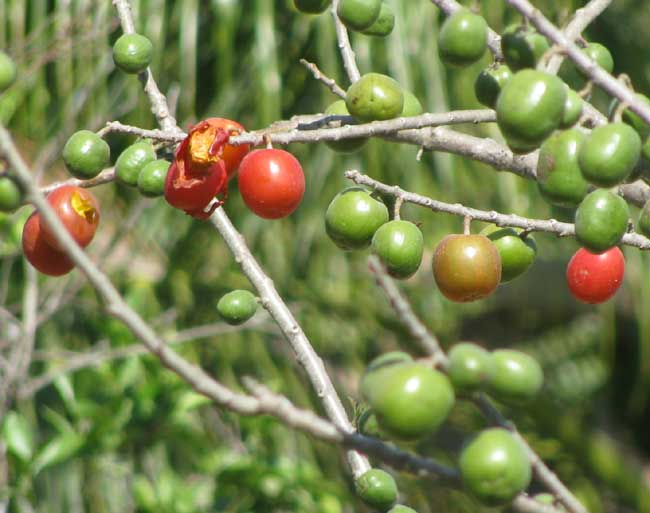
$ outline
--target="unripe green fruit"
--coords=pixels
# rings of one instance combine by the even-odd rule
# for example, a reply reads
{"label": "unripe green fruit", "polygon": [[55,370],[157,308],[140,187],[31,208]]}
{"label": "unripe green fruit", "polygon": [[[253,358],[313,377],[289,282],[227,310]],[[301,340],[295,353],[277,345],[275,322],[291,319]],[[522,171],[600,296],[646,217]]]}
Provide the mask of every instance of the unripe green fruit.
{"label": "unripe green fruit", "polygon": [[501,283],[510,281],[524,273],[531,266],[535,259],[537,250],[536,242],[532,236],[520,237],[521,231],[510,227],[499,227],[495,225],[491,225],[482,230],[481,233],[489,238],[496,247],[499,252],[501,259],[502,270],[501,275]]}
{"label": "unripe green fruit", "polygon": [[[610,74],[613,70],[614,64],[612,56],[608,49],[599,43],[589,43],[586,48],[582,49],[583,53],[593,60],[602,68]],[[558,75],[563,80],[573,89],[577,90],[583,88],[587,79],[582,71],[578,69],[570,59],[565,59],[560,68]]]}
{"label": "unripe green fruit", "polygon": [[593,60],[608,73],[612,73],[614,66],[613,58],[607,47],[599,43],[591,42],[587,46],[583,51],[589,58]]}
{"label": "unripe green fruit", "polygon": [[490,394],[501,401],[506,403],[521,404],[534,398],[539,392],[543,384],[543,372],[538,362],[530,356],[522,352],[513,350],[497,350],[492,353],[494,372],[490,385]]}
{"label": "unripe green fruit", "polygon": [[640,213],[637,224],[637,231],[641,233],[647,237],[650,237],[650,199],[645,204]]}
{"label": "unripe green fruit", "polygon": [[589,185],[582,175],[578,161],[579,150],[586,136],[581,130],[573,129],[553,133],[541,146],[536,170],[538,187],[545,200],[552,204],[567,207],[575,207],[583,200],[587,193]]}
{"label": "unripe green fruit", "polygon": [[14,82],[16,78],[17,74],[16,66],[14,62],[9,55],[2,51],[0,51],[0,93],[10,87]]}
{"label": "unripe green fruit", "polygon": [[357,81],[351,85],[346,94],[346,106],[351,115],[361,121],[366,122],[396,118],[403,111],[404,96],[400,85],[393,78],[377,73],[369,73],[364,75]]}
{"label": "unripe green fruit", "polygon": [[228,324],[237,325],[244,323],[254,315],[257,309],[257,301],[255,297],[251,292],[244,290],[235,290],[223,295],[217,304],[217,310],[220,315]]}
{"label": "unripe green fruit", "polygon": [[328,208],[325,217],[325,225],[327,233],[336,245],[342,249],[349,250],[358,250],[367,248],[370,244],[373,236],[379,227],[388,221],[389,215],[385,204],[375,197],[368,191],[359,187],[352,187],[341,192],[333,199]]}
{"label": "unripe green fruit", "polygon": [[399,117],[409,117],[418,116],[422,114],[424,110],[419,100],[412,92],[404,90],[403,95],[404,99],[402,112]]}
{"label": "unripe green fruit", "polygon": [[392,506],[397,499],[398,490],[394,478],[388,473],[380,469],[373,468],[367,471],[355,480],[355,489],[357,494],[364,502],[373,507],[385,510]]}
{"label": "unripe green fruit", "polygon": [[509,502],[519,493],[527,488],[530,483],[532,475],[531,466],[525,450],[519,441],[509,432],[502,428],[493,428],[482,431],[461,451],[459,466],[464,485],[479,500],[487,505],[494,506],[501,505]]}
{"label": "unripe green fruit", "polygon": [[[650,125],[644,121],[635,113],[628,108],[625,108],[622,113],[622,121],[634,128],[643,140],[647,139],[650,134]],[[610,104],[608,111],[608,116],[611,120],[620,104],[619,100],[615,98]],[[639,101],[647,106],[650,106],[650,98],[640,93],[636,93],[635,96]]]}
{"label": "unripe green fruit", "polygon": [[415,274],[421,264],[424,246],[423,236],[419,228],[411,222],[399,220],[395,220],[385,223],[375,233],[372,240],[372,250],[381,261],[390,275],[399,279],[405,279]]}
{"label": "unripe green fruit", "polygon": [[490,353],[478,345],[471,343],[458,343],[452,347],[448,354],[449,361],[447,369],[448,376],[452,384],[456,390],[469,392],[477,390],[489,383],[493,376],[494,372],[494,365]]}
{"label": "unripe green fruit", "polygon": [[417,511],[409,507],[402,505],[396,505],[387,512],[389,513],[417,513]]}
{"label": "unripe green fruit", "polygon": [[73,134],[66,143],[63,149],[62,156],[67,169],[75,177],[81,179],[91,179],[98,175],[108,164],[110,157],[110,149],[107,143],[98,135],[93,132],[86,130],[82,130]]}
{"label": "unripe green fruit", "polygon": [[156,197],[164,195],[166,178],[171,163],[163,159],[159,159],[149,163],[144,166],[139,174],[137,182],[138,189],[142,195],[149,197]]}
{"label": "unripe green fruit", "polygon": [[375,22],[368,28],[362,31],[366,35],[381,37],[386,37],[392,32],[395,22],[395,17],[392,8],[384,1],[382,1],[379,15]]}
{"label": "unripe green fruit", "polygon": [[539,146],[561,123],[567,96],[566,87],[560,79],[552,75],[539,71],[526,69],[517,73],[507,82],[498,98],[496,108],[498,125],[508,144],[514,152],[523,153],[531,151]]}
{"label": "unripe green fruit", "polygon": [[502,35],[501,42],[504,58],[510,69],[514,72],[527,68],[535,68],[539,60],[549,48],[549,44],[545,37],[538,33],[532,28],[521,25],[510,25],[504,31]]}
{"label": "unripe green fruit", "polygon": [[153,55],[153,46],[150,40],[146,37],[140,34],[124,34],[118,38],[113,47],[113,58],[116,65],[121,69],[127,73],[139,73],[145,70],[151,62]]}
{"label": "unripe green fruit", "polygon": [[641,139],[635,130],[625,123],[619,122],[600,126],[593,129],[591,133],[582,144],[579,154],[579,160],[580,168],[585,179],[598,186],[605,187],[611,187],[625,180],[631,173],[641,156]]}
{"label": "unripe green fruit", "polygon": [[[325,141],[326,145],[335,151],[343,153],[351,153],[356,151],[363,147],[368,140],[365,138],[356,138],[352,139],[344,139],[337,141]],[[325,114],[333,116],[351,116],[345,104],[345,100],[339,100],[334,102],[326,109]]]}
{"label": "unripe green fruit", "polygon": [[294,5],[298,11],[305,13],[312,14],[319,14],[325,11],[331,4],[331,0],[294,0]]}
{"label": "unripe green fruit", "polygon": [[382,2],[381,0],[340,0],[337,10],[337,14],[340,20],[349,28],[353,30],[360,31],[370,28],[380,15]]}
{"label": "unripe green fruit", "polygon": [[156,160],[156,154],[152,145],[148,142],[143,141],[134,144],[125,149],[120,155],[116,161],[115,165],[116,177],[121,182],[131,186],[137,186],[138,176],[145,165]]}
{"label": "unripe green fruit", "polygon": [[465,9],[461,9],[449,16],[444,22],[440,30],[438,38],[438,48],[440,57],[445,63],[458,66],[465,66],[477,61],[483,56],[487,48],[488,27],[484,18]]}
{"label": "unripe green fruit", "polygon": [[508,66],[502,64],[495,67],[487,68],[480,72],[475,82],[474,88],[476,97],[479,102],[489,108],[494,108],[502,89],[512,76],[512,72]]}
{"label": "unripe green fruit", "polygon": [[561,123],[561,128],[568,128],[576,124],[582,115],[583,107],[583,101],[579,94],[571,89],[567,89],[567,97]]}
{"label": "unripe green fruit", "polygon": [[599,189],[587,195],[575,212],[575,224],[576,238],[580,244],[593,253],[600,253],[616,245],[627,230],[629,215],[629,207],[623,198],[607,190]]}
{"label": "unripe green fruit", "polygon": [[7,213],[12,212],[18,208],[22,203],[23,199],[23,195],[20,187],[14,180],[6,176],[2,176],[0,179],[0,212],[4,212]]}
{"label": "unripe green fruit", "polygon": [[447,417],[454,403],[454,394],[453,389],[447,377],[439,372],[417,362],[404,362],[380,367],[366,372],[361,381],[361,392],[375,414],[380,428],[389,435],[399,439],[410,440],[418,439],[436,431]]}

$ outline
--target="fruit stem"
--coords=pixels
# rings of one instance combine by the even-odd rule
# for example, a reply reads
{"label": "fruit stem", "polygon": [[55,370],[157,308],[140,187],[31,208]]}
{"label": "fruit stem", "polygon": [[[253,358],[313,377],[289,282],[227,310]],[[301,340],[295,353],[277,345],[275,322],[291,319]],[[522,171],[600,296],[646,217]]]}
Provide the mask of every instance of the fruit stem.
{"label": "fruit stem", "polygon": [[273,149],[273,146],[269,135],[268,134],[264,134],[262,137],[262,140],[266,147],[266,149]]}
{"label": "fruit stem", "polygon": [[394,220],[401,220],[400,213],[403,202],[403,198],[401,196],[397,196],[395,201],[394,208]]}
{"label": "fruit stem", "polygon": [[625,102],[621,102],[616,108],[612,114],[611,119],[610,121],[617,122],[621,122],[623,112],[629,105],[629,104]]}
{"label": "fruit stem", "polygon": [[593,83],[590,79],[585,85],[578,93],[579,96],[584,99],[588,99],[590,96],[592,92],[593,88]]}
{"label": "fruit stem", "polygon": [[470,227],[472,219],[472,217],[468,215],[467,214],[464,218],[463,223],[463,234],[466,235],[470,235],[471,233]]}

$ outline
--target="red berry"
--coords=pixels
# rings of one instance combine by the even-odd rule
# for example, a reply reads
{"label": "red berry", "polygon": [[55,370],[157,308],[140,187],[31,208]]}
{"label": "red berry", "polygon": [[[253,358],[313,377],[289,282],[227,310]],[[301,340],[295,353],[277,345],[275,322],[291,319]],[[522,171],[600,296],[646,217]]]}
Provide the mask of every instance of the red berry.
{"label": "red berry", "polygon": [[24,226],[22,236],[23,253],[32,266],[42,273],[51,276],[60,276],[66,274],[73,269],[74,263],[68,258],[66,254],[53,248],[46,242],[41,229],[40,218],[39,212],[34,212],[28,219]]}
{"label": "red berry", "polygon": [[305,182],[302,167],[296,158],[287,151],[276,149],[264,149],[254,151],[248,154],[241,163],[239,173],[239,189],[245,203],[254,213],[263,218],[270,219],[275,219],[288,216],[297,208],[301,201],[305,190]]}
{"label": "red berry", "polygon": [[571,259],[567,267],[566,278],[570,291],[578,300],[586,303],[595,304],[605,302],[615,294],[622,282],[625,269],[625,261],[621,250],[616,246],[604,252],[597,254],[592,253],[583,248],[579,249]]}

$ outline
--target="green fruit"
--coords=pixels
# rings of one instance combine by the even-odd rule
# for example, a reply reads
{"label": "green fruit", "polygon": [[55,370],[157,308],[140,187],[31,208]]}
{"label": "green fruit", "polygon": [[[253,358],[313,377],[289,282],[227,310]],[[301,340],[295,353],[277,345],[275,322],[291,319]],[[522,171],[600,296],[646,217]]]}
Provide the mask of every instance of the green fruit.
{"label": "green fruit", "polygon": [[[365,138],[356,138],[352,139],[344,139],[337,141],[325,141],[326,145],[335,151],[343,153],[351,153],[356,151],[363,147],[368,140]],[[350,116],[344,100],[339,100],[332,103],[326,110],[324,114],[334,116]]]}
{"label": "green fruit", "polygon": [[505,29],[502,35],[501,42],[502,49],[505,61],[511,70],[516,72],[525,68],[535,68],[539,60],[549,48],[549,44],[545,37],[538,33],[532,28],[521,25],[511,25]]}
{"label": "green fruit", "polygon": [[438,38],[438,49],[440,57],[445,63],[458,66],[465,66],[477,61],[483,56],[487,48],[488,26],[484,18],[465,9],[460,9],[447,18],[441,27]]}
{"label": "green fruit", "polygon": [[583,143],[579,152],[579,160],[580,168],[585,179],[594,184],[603,187],[611,187],[623,181],[630,176],[641,155],[641,139],[635,130],[625,123],[619,122],[600,126],[595,128]]}
{"label": "green fruit", "polygon": [[387,512],[389,513],[417,513],[417,511],[409,507],[402,505],[396,505]]}
{"label": "green fruit", "polygon": [[16,78],[17,74],[16,66],[13,60],[4,52],[0,50],[0,92],[4,91],[11,86],[14,82]]}
{"label": "green fruit", "polygon": [[523,446],[510,432],[502,428],[493,428],[482,431],[461,452],[459,466],[464,485],[476,498],[487,505],[496,506],[510,502],[519,493],[527,488],[530,483],[532,475],[530,462]]}
{"label": "green fruit", "polygon": [[[608,49],[599,43],[590,43],[582,50],[591,60],[595,60],[597,64],[607,72],[612,73],[614,65],[613,59]],[[572,89],[581,89],[585,84],[587,79],[581,70],[579,70],[571,60],[565,59],[561,66],[558,74]]]}
{"label": "green fruit", "polygon": [[337,14],[339,18],[343,23],[347,27],[353,30],[360,31],[370,28],[380,15],[382,2],[381,0],[340,0],[337,10]]}
{"label": "green fruit", "polygon": [[591,60],[593,60],[608,73],[612,73],[614,66],[614,62],[610,52],[604,45],[591,41],[583,51]]}
{"label": "green fruit", "polygon": [[351,85],[346,94],[346,106],[351,115],[361,121],[366,122],[396,118],[402,112],[404,101],[404,96],[400,86],[393,78],[377,73],[368,73]]}
{"label": "green fruit", "polygon": [[[633,127],[641,137],[644,140],[650,136],[650,125],[644,121],[635,113],[628,108],[626,108],[622,114],[622,121]],[[620,103],[617,99],[613,99],[608,110],[608,117],[612,119]],[[638,100],[645,105],[650,106],[650,98],[640,93],[636,93],[635,95]]]}
{"label": "green fruit", "polygon": [[491,225],[482,230],[481,234],[485,235],[493,242],[500,254],[502,267],[501,279],[501,283],[510,281],[527,271],[534,261],[536,256],[537,248],[535,240],[530,236],[520,237],[521,230],[508,227],[499,227],[495,225]]}
{"label": "green fruit", "polygon": [[108,165],[110,157],[110,149],[107,143],[98,135],[93,132],[86,130],[82,130],[73,134],[66,143],[63,149],[62,156],[67,169],[75,177],[81,179],[90,179],[96,176]]}
{"label": "green fruit", "polygon": [[637,224],[637,231],[641,233],[647,237],[650,237],[650,199],[645,204],[640,213]]}
{"label": "green fruit", "polygon": [[560,127],[564,128],[568,128],[573,126],[581,117],[583,109],[583,100],[576,92],[571,89],[567,89],[567,97]]}
{"label": "green fruit", "polygon": [[452,347],[448,354],[449,361],[447,369],[448,376],[452,384],[456,390],[471,392],[481,388],[489,383],[493,376],[494,372],[494,368],[493,361],[489,352],[477,345],[472,343],[458,343]]}
{"label": "green fruit", "polygon": [[404,99],[402,113],[401,111],[400,117],[410,117],[417,116],[421,115],[424,111],[423,107],[418,99],[414,94],[409,91],[404,90],[403,95]]}
{"label": "green fruit", "polygon": [[436,370],[416,362],[402,362],[369,370],[364,374],[361,384],[361,392],[375,414],[380,428],[389,435],[399,439],[414,440],[435,432],[447,417],[454,403],[454,394],[453,389],[447,377]]}
{"label": "green fruit", "polygon": [[144,71],[150,64],[153,56],[153,46],[150,40],[146,37],[140,34],[124,34],[117,39],[113,47],[113,58],[116,65],[121,69],[127,73],[139,73]]}
{"label": "green fruit", "polygon": [[607,190],[599,189],[588,194],[576,210],[575,219],[575,227],[576,237],[580,244],[593,253],[600,253],[616,245],[627,230],[629,215],[629,207],[623,198]]}
{"label": "green fruit", "polygon": [[589,185],[582,175],[578,161],[579,150],[586,136],[582,131],[574,129],[554,133],[541,145],[536,170],[538,188],[543,197],[551,204],[567,207],[576,207],[587,194]]}
{"label": "green fruit", "polygon": [[373,236],[379,227],[388,221],[389,217],[388,211],[384,203],[365,189],[358,187],[352,187],[341,192],[333,199],[328,208],[325,217],[325,225],[327,233],[337,246],[346,250],[358,250],[366,248],[370,245]]}
{"label": "green fruit", "polygon": [[237,325],[244,323],[252,317],[256,313],[257,307],[257,301],[255,297],[251,292],[244,290],[234,290],[221,297],[217,304],[217,310],[219,314],[228,324]]}
{"label": "green fruit", "polygon": [[373,468],[367,471],[355,480],[355,489],[358,496],[368,505],[383,510],[387,509],[393,505],[397,499],[398,490],[394,478],[388,473],[380,469]]}
{"label": "green fruit", "polygon": [[137,184],[139,190],[142,195],[149,197],[156,197],[164,195],[165,191],[165,183],[168,171],[171,163],[163,159],[159,159],[145,165],[142,169],[138,177]]}
{"label": "green fruit", "polygon": [[319,14],[325,11],[331,4],[331,0],[294,0],[294,5],[297,10],[301,12],[311,14]]}
{"label": "green fruit", "polygon": [[395,22],[395,17],[392,9],[386,2],[382,2],[379,15],[375,22],[368,28],[362,31],[363,34],[380,37],[386,37],[392,32]]}
{"label": "green fruit", "polygon": [[518,404],[531,400],[538,394],[543,384],[543,372],[538,362],[530,356],[522,352],[513,350],[498,350],[491,353],[494,367],[494,374],[490,384],[490,394],[502,402]]}
{"label": "green fruit", "polygon": [[566,101],[566,88],[560,79],[552,75],[539,71],[526,69],[517,73],[507,82],[498,98],[496,108],[498,125],[512,150],[518,153],[529,152],[536,148],[560,125]]}
{"label": "green fruit", "polygon": [[509,81],[512,76],[512,72],[508,66],[502,64],[495,67],[487,68],[480,72],[475,82],[474,88],[476,97],[479,102],[489,108],[494,108],[500,93],[505,84]]}
{"label": "green fruit", "polygon": [[7,213],[12,212],[18,208],[23,202],[23,195],[20,187],[14,180],[6,176],[0,176],[0,212],[4,212]]}
{"label": "green fruit", "polygon": [[138,177],[143,167],[156,159],[156,154],[152,145],[148,142],[138,142],[125,149],[120,155],[116,161],[115,165],[116,177],[121,182],[131,186],[137,186]]}
{"label": "green fruit", "polygon": [[372,250],[379,258],[390,275],[399,279],[409,278],[417,271],[421,264],[424,246],[422,233],[416,225],[408,221],[394,220],[384,224],[376,231],[372,239]]}

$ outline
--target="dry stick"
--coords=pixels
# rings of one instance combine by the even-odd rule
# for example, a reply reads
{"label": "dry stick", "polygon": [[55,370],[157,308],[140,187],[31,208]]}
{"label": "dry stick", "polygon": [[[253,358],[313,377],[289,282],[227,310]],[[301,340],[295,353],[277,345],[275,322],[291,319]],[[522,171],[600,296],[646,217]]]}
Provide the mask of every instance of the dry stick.
{"label": "dry stick", "polygon": [[[380,263],[376,261],[375,257],[370,257],[370,267],[378,284],[383,291],[394,308],[399,318],[413,337],[420,342],[423,348],[429,351],[435,362],[444,367],[448,365],[448,358],[437,342],[436,338],[426,327],[414,312],[408,300],[386,273]],[[536,476],[558,499],[571,513],[588,513],[585,509],[552,471],[546,465],[519,433],[513,423],[507,420],[491,402],[482,394],[478,394],[474,401],[487,419],[494,424],[507,429],[517,438],[525,449]],[[522,493],[512,502],[516,509],[521,513],[532,511],[527,497]]]}
{"label": "dry stick", "polygon": [[333,0],[330,11],[335,24],[335,29],[340,53],[342,57],[344,66],[350,82],[355,83],[360,77],[360,73],[356,62],[355,55],[350,43],[347,30],[339,18],[337,12],[338,6],[340,0]]}
{"label": "dry stick", "polygon": [[336,81],[327,76],[323,73],[321,71],[316,64],[306,60],[307,59],[300,59],[300,63],[306,67],[312,74],[315,79],[321,82],[327,86],[332,92],[332,93],[341,98],[345,100],[346,93],[336,82]]}
{"label": "dry stick", "polygon": [[[304,367],[330,419],[342,430],[352,432],[354,429],[321,360],[315,352],[307,338],[273,285],[272,281],[262,270],[245,243],[242,237],[232,224],[222,208],[217,208],[210,219],[230,248],[234,256],[262,298],[262,304],[276,321],[283,333],[294,349],[298,360]],[[165,98],[159,91],[149,70],[147,70],[148,79],[145,88],[152,104],[152,108],[162,129],[168,132],[180,131],[169,113]],[[114,0],[124,32],[133,32],[133,19],[128,0]],[[349,451],[347,455],[350,466],[355,477],[364,473],[371,467],[366,457],[354,451]],[[340,24],[334,8],[339,3],[334,0],[332,11],[336,23]],[[351,53],[352,65],[355,59]],[[342,32],[346,32],[341,23]],[[152,83],[153,87],[147,88]]]}
{"label": "dry stick", "polygon": [[508,3],[516,9],[532,23],[537,29],[542,34],[555,44],[559,46],[583,73],[589,77],[595,84],[620,101],[628,103],[630,109],[641,117],[645,122],[650,123],[650,107],[639,100],[633,92],[622,84],[614,77],[601,68],[595,61],[591,59],[579,48],[560,30],[556,27],[536,8],[526,0],[507,0]]}
{"label": "dry stick", "polygon": [[[527,218],[513,214],[504,214],[494,211],[488,211],[471,208],[458,203],[453,204],[440,201],[404,190],[398,186],[391,186],[378,181],[355,170],[345,171],[345,177],[361,185],[366,185],[384,194],[401,197],[403,201],[419,205],[430,209],[436,212],[441,212],[462,217],[468,216],[472,219],[495,224],[499,226],[520,228],[528,232],[543,232],[555,234],[559,237],[575,236],[575,224],[560,222],[554,219],[544,220]],[[645,250],[650,249],[650,239],[636,233],[625,233],[619,243]]]}

